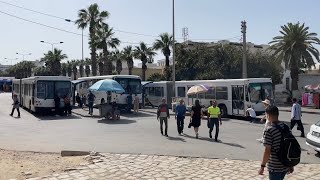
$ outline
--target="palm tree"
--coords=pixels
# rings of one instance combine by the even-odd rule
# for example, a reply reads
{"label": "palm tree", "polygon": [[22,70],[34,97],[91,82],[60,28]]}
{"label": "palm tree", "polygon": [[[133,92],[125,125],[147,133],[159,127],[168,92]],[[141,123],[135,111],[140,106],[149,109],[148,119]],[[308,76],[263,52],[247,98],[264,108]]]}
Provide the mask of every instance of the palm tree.
{"label": "palm tree", "polygon": [[122,70],[122,62],[123,54],[118,50],[115,51],[111,53],[112,59],[114,61],[116,61],[116,65],[115,69],[118,75],[120,75]]}
{"label": "palm tree", "polygon": [[89,76],[91,71],[90,70],[90,64],[92,64],[90,59],[88,58],[86,58],[85,61],[85,73],[88,78]]}
{"label": "palm tree", "polygon": [[79,70],[80,77],[83,77],[84,75],[84,60],[78,60]]}
{"label": "palm tree", "polygon": [[75,24],[77,24],[79,29],[84,29],[89,26],[89,30],[90,42],[89,41],[91,52],[92,68],[92,72],[93,76],[96,76],[97,71],[96,54],[96,49],[97,49],[95,41],[97,39],[96,36],[96,32],[98,28],[105,19],[108,18],[109,14],[107,11],[101,11],[100,13],[99,7],[96,3],[89,6],[88,9],[83,9],[79,10],[78,15],[79,19],[75,21]]}
{"label": "palm tree", "polygon": [[66,63],[62,63],[61,66],[62,76],[66,76],[67,72],[67,64]]}
{"label": "palm tree", "polygon": [[72,66],[73,78],[75,81],[77,79],[78,69],[77,67],[78,63],[76,60],[72,60],[71,62]]}
{"label": "palm tree", "polygon": [[275,50],[274,54],[278,60],[284,61],[286,69],[290,69],[290,73],[292,81],[292,91],[298,91],[298,80],[299,70],[304,66],[310,68],[315,65],[314,57],[319,63],[319,51],[312,44],[320,44],[320,40],[316,36],[318,35],[315,33],[309,33],[309,27],[304,26],[306,25],[298,23],[294,24],[289,22],[287,25],[281,26],[280,32],[282,35],[274,37],[272,42],[270,42],[271,46],[270,48]]}
{"label": "palm tree", "polygon": [[109,49],[110,48],[114,49],[120,44],[120,40],[119,39],[114,37],[114,35],[113,28],[110,28],[108,24],[103,24],[102,28],[99,29],[97,33],[97,38],[98,38],[97,42],[97,46],[98,48],[103,50],[103,56],[104,70],[104,74],[110,75],[112,72],[112,63],[109,59],[108,61]]}
{"label": "palm tree", "polygon": [[133,60],[133,51],[132,46],[128,46],[124,48],[122,53],[123,55],[123,57],[127,63],[128,69],[128,74],[131,75],[132,75],[132,71],[134,63]]}
{"label": "palm tree", "polygon": [[68,77],[72,77],[72,62],[71,64],[68,60],[67,63],[67,71]]}
{"label": "palm tree", "polygon": [[136,49],[134,51],[134,57],[141,60],[142,64],[142,80],[145,81],[145,75],[147,68],[147,63],[152,63],[153,61],[153,56],[156,55],[156,54],[151,47],[147,47],[147,46],[143,41],[142,43],[141,41],[140,46],[136,46]]}
{"label": "palm tree", "polygon": [[170,66],[169,59],[171,52],[170,48],[173,46],[173,36],[168,34],[169,33],[162,33],[164,34],[160,34],[160,39],[156,39],[155,43],[153,44],[153,48],[156,50],[161,50],[163,54],[165,57],[165,65],[166,79],[169,80],[170,78]]}
{"label": "palm tree", "polygon": [[52,51],[48,51],[48,53],[45,53],[43,59],[42,57],[41,62],[45,62],[46,67],[51,74],[52,75],[57,76],[61,75],[61,60],[67,58],[67,55],[62,53],[62,50],[56,49],[56,48]]}

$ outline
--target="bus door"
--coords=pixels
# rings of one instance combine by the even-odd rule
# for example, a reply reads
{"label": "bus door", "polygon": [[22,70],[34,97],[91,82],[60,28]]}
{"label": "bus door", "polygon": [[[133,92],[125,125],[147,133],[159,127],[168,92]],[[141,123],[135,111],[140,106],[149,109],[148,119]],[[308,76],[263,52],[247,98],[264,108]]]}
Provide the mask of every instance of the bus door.
{"label": "bus door", "polygon": [[232,114],[235,115],[245,115],[245,111],[244,94],[244,86],[242,85],[235,85],[237,86],[232,86]]}

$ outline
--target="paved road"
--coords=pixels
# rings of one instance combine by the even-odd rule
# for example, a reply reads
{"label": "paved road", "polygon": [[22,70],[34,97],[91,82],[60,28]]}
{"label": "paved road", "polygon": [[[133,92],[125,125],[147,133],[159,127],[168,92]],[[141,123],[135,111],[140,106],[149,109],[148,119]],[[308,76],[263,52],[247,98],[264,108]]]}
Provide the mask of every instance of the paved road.
{"label": "paved road", "polygon": [[[186,180],[190,179],[225,180],[253,180],[268,179],[268,172],[266,171],[264,176],[259,176],[258,171],[260,167],[260,161],[246,161],[236,160],[218,159],[196,158],[183,158],[168,156],[137,155],[127,154],[103,154],[100,156],[94,157],[93,164],[80,167],[76,170],[59,174],[53,174],[45,177],[31,178],[30,180],[79,180],[86,180],[93,179],[102,180],[109,179],[116,180],[131,179],[166,180]],[[295,173],[288,175],[286,179],[293,180],[313,180],[320,179],[320,164],[299,164],[295,169]]]}
{"label": "paved road", "polygon": [[[224,120],[221,128],[220,139],[222,142],[216,143],[209,139],[205,121],[203,121],[200,131],[200,139],[195,139],[193,130],[185,128],[185,136],[178,136],[174,119],[170,119],[169,124],[169,139],[160,135],[158,122],[153,113],[146,113],[129,117],[124,117],[119,121],[104,121],[94,118],[84,118],[74,115],[71,117],[37,117],[23,110],[21,114],[22,118],[18,119],[8,116],[11,108],[10,94],[0,94],[0,130],[0,147],[5,149],[37,151],[56,152],[63,150],[80,150],[115,153],[149,154],[199,157],[239,159],[250,160],[260,160],[262,155],[263,146],[256,141],[262,134],[263,124],[251,124],[245,121],[230,119]],[[320,159],[316,157],[314,151],[310,150],[305,144],[305,139],[297,137],[303,149],[303,157],[302,161],[306,163],[320,163]],[[305,127],[307,131],[311,124],[315,122],[319,119],[319,115],[311,114],[305,114],[304,119]],[[285,112],[281,112],[281,120],[289,120],[289,113]],[[300,135],[295,129],[294,134]]]}

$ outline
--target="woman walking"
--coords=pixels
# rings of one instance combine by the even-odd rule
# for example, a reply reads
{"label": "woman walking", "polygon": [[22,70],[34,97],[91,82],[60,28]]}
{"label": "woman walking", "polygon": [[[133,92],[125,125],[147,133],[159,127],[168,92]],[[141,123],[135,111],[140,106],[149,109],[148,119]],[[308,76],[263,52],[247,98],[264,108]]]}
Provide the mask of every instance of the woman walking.
{"label": "woman walking", "polygon": [[191,121],[191,126],[195,127],[194,128],[195,133],[196,135],[197,140],[198,138],[198,131],[201,124],[201,120],[203,115],[202,108],[200,104],[200,102],[201,101],[197,100],[196,99],[194,107],[193,105],[192,107],[191,118],[192,118]]}

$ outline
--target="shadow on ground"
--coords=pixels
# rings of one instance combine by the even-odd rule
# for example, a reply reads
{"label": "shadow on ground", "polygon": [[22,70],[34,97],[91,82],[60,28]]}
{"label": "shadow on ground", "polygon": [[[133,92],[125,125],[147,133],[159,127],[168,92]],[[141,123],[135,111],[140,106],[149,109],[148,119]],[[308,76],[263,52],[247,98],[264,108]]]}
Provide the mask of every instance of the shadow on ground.
{"label": "shadow on ground", "polygon": [[136,123],[136,122],[135,120],[123,119],[118,120],[114,120],[100,119],[102,120],[98,120],[97,122],[103,124],[108,124],[112,125],[121,124],[129,124]]}
{"label": "shadow on ground", "polygon": [[[219,143],[230,146],[235,147],[236,147],[240,148],[245,149],[245,147],[239,144],[234,143],[230,143],[224,142],[220,140],[217,141],[219,142],[215,142],[214,139],[209,138],[205,137],[199,137],[198,139],[200,140],[212,142]],[[185,137],[193,139],[197,139],[196,138],[195,136],[191,136],[187,134],[184,134]]]}

